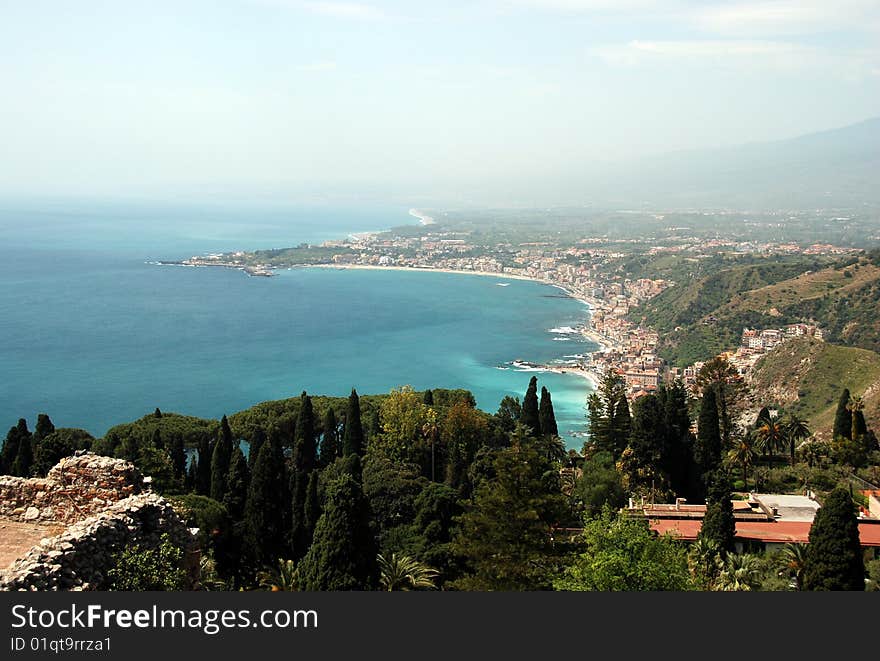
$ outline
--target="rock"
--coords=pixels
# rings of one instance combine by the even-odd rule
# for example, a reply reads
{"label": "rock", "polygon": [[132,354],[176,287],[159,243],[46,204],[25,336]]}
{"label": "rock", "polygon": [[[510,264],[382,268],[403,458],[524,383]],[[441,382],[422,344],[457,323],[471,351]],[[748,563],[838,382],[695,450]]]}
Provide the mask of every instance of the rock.
{"label": "rock", "polygon": [[24,520],[28,521],[37,520],[40,516],[40,510],[35,507],[31,506],[32,507],[28,507],[23,516]]}

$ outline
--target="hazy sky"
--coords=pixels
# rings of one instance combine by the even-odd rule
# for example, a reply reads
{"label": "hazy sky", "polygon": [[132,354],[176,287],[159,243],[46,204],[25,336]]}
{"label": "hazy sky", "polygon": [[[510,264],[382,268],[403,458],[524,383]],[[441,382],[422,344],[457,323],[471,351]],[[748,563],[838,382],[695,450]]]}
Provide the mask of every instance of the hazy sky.
{"label": "hazy sky", "polygon": [[596,163],[664,151],[781,138],[855,122],[880,113],[880,3],[875,0],[734,1],[550,0],[473,0],[469,2],[348,2],[280,0],[0,1],[0,193],[198,195],[235,192],[284,194],[377,192],[415,200],[453,194],[462,185],[491,188],[500,181],[541,181]]}

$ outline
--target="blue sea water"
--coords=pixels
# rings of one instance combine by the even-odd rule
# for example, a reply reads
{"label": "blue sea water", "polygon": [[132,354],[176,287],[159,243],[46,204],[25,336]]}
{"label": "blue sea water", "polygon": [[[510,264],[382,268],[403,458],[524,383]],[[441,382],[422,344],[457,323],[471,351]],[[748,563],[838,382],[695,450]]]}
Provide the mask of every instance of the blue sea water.
{"label": "blue sea water", "polygon": [[[545,362],[596,349],[582,338],[550,330],[583,322],[588,308],[554,288],[532,282],[437,273],[294,268],[273,278],[248,277],[237,270],[156,266],[147,262],[219,251],[295,245],[413,222],[404,208],[241,208],[145,204],[28,203],[0,205],[0,237],[5,255],[0,262],[0,422],[6,429],[22,416],[32,424],[38,412],[48,412],[56,426],[80,426],[99,436],[112,425],[138,418],[155,408],[214,418],[266,400],[294,396],[305,389],[314,394],[346,395],[353,386],[361,393],[383,393],[396,386],[466,388],[474,393],[479,407],[494,413],[503,395],[523,395],[531,373],[501,367],[513,360]],[[561,433],[573,448],[582,444],[573,434],[583,431],[588,381],[573,375],[540,373],[538,382],[551,390]]]}

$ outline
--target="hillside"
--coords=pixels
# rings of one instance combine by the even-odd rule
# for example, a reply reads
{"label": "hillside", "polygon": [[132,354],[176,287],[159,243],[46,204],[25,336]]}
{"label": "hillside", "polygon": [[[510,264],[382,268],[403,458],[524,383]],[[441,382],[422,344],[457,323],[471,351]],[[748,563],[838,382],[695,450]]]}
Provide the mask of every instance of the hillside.
{"label": "hillside", "polygon": [[862,395],[865,405],[864,411],[869,427],[880,428],[880,355],[872,351],[835,345],[808,338],[800,338],[784,343],[759,361],[750,378],[757,405],[774,404],[808,419],[814,432],[825,438],[829,438],[839,394],[847,387],[853,395]]}
{"label": "hillside", "polygon": [[736,347],[744,327],[776,327],[789,323],[813,321],[821,325],[829,342],[880,351],[880,319],[876,313],[877,303],[880,298],[880,255],[875,251],[858,259],[850,258],[831,266],[808,260],[723,267],[713,273],[681,283],[644,304],[631,315],[632,321],[642,321],[660,331],[663,337],[659,353],[670,362],[681,366],[716,355],[720,351]]}

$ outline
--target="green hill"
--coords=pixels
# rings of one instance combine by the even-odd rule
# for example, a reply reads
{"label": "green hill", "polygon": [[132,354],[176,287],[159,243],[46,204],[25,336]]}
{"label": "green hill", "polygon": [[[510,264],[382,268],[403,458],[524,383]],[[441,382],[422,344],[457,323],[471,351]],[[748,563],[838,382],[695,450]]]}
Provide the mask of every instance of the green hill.
{"label": "green hill", "polygon": [[877,313],[877,302],[880,298],[880,252],[874,251],[866,256],[845,258],[833,265],[805,258],[775,262],[755,263],[722,267],[715,272],[677,284],[634,311],[631,316],[632,321],[643,321],[661,332],[660,354],[671,363],[682,366],[705,359],[738,345],[744,327],[777,327],[790,323],[813,321],[820,324],[830,342],[859,347],[876,351],[880,350],[880,317]]}
{"label": "green hill", "polygon": [[869,426],[876,429],[880,426],[880,355],[872,351],[835,345],[808,338],[800,338],[786,342],[760,360],[751,375],[751,385],[756,397],[756,405],[774,404],[808,419],[814,432],[825,438],[830,437],[837,401],[843,388],[848,388],[853,395],[862,395],[865,405],[864,413]]}

